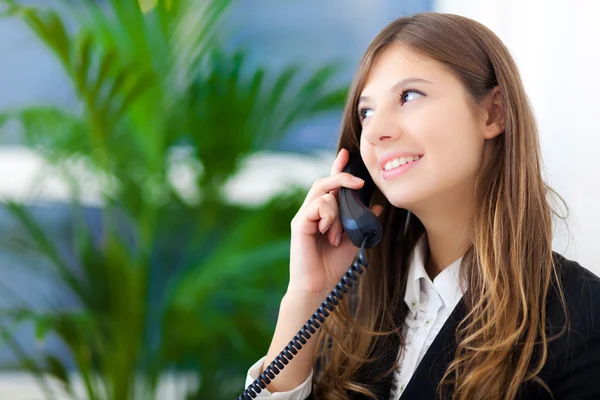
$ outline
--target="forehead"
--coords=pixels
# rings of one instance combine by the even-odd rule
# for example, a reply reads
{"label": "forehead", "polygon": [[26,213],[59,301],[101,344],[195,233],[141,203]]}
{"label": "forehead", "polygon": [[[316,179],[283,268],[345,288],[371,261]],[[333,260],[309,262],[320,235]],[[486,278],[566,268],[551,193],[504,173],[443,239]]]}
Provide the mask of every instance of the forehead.
{"label": "forehead", "polygon": [[403,44],[393,44],[384,50],[375,61],[367,75],[363,87],[362,94],[367,95],[372,91],[387,90],[397,81],[409,78],[418,78],[425,79],[435,84],[441,84],[446,82],[455,81],[454,76],[440,63],[418,52]]}

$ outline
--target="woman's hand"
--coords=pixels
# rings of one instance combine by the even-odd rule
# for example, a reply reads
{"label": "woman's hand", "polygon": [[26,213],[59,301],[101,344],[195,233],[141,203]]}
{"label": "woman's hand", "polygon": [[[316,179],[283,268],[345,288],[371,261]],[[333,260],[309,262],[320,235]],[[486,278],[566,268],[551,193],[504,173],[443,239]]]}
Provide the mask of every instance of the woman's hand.
{"label": "woman's hand", "polygon": [[[349,159],[349,153],[346,149],[342,149],[333,163],[330,176],[317,180],[310,189],[303,204],[291,222],[290,277],[288,292],[303,296],[319,295],[324,298],[328,292],[332,290],[342,276],[347,270],[352,262],[357,250],[346,234],[342,232],[342,225],[339,217],[338,200],[339,187],[344,187],[355,190],[362,188],[364,181],[348,173],[342,172]],[[377,214],[381,212],[381,206],[374,206],[373,211]]]}

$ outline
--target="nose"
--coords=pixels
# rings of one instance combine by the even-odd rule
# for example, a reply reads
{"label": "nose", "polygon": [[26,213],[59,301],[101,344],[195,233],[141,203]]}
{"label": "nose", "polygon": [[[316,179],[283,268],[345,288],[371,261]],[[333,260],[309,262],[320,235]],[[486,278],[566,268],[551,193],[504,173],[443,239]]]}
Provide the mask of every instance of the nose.
{"label": "nose", "polygon": [[381,109],[374,111],[372,116],[370,116],[367,122],[363,124],[362,135],[367,141],[373,145],[377,145],[384,141],[396,140],[401,134],[401,128],[397,117],[392,112]]}

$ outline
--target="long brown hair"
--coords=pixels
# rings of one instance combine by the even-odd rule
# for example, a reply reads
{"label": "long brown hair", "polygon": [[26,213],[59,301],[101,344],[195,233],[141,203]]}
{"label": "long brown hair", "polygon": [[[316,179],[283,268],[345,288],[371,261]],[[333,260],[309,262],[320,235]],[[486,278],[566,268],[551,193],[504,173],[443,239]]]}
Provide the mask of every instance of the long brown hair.
{"label": "long brown hair", "polygon": [[[550,390],[537,376],[547,358],[547,343],[545,302],[552,283],[559,284],[552,251],[552,214],[558,215],[552,208],[547,197],[553,191],[543,182],[541,157],[536,123],[515,62],[499,38],[482,24],[462,16],[436,13],[422,13],[392,21],[373,41],[364,54],[351,87],[343,117],[339,148],[359,149],[361,130],[356,107],[367,76],[378,56],[394,43],[400,43],[444,65],[462,81],[473,105],[477,105],[497,85],[500,89],[505,115],[505,131],[493,139],[491,157],[483,167],[476,185],[477,208],[473,221],[471,241],[462,261],[461,276],[467,287],[463,299],[467,314],[456,329],[457,351],[437,389],[441,399],[445,394],[444,389],[452,388],[452,399],[513,399],[524,381],[532,380]],[[360,382],[361,368],[382,356],[374,352],[376,339],[394,334],[402,349],[404,344],[400,332],[407,310],[403,302],[407,276],[408,259],[424,229],[422,223],[407,210],[394,207],[378,192],[377,203],[385,206],[381,216],[384,232],[383,242],[367,253],[370,266],[347,301],[344,301],[319,333],[315,359],[322,367],[313,381],[317,398],[346,399],[349,390],[376,398],[366,382]],[[563,309],[566,313],[565,302],[559,287]],[[541,343],[539,357],[533,356]],[[391,374],[389,367],[381,376]]]}

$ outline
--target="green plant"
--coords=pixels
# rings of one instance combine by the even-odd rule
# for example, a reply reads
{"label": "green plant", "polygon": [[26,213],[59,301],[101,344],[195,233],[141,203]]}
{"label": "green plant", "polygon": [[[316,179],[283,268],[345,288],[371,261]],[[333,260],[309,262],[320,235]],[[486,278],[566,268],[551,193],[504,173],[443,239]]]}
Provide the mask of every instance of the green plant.
{"label": "green plant", "polygon": [[[58,251],[55,239],[35,221],[26,205],[8,201],[4,205],[23,228],[27,236],[12,238],[20,247],[43,254],[66,289],[70,290],[79,302],[76,310],[47,313],[25,307],[4,311],[13,323],[33,320],[41,338],[50,333],[57,335],[69,349],[71,361],[43,353],[35,359],[21,351],[6,325],[1,332],[5,342],[44,388],[47,373],[58,379],[75,399],[68,363],[83,380],[87,399],[155,399],[158,384],[164,372],[193,370],[200,374],[200,384],[187,396],[200,399],[227,398],[241,390],[246,367],[266,350],[277,304],[287,279],[289,223],[303,196],[300,188],[255,208],[228,203],[223,188],[249,155],[271,147],[297,124],[323,112],[338,111],[344,102],[346,87],[332,87],[331,80],[338,68],[335,63],[305,74],[297,64],[278,72],[249,66],[245,50],[226,51],[219,37],[220,22],[231,1],[162,0],[144,14],[135,0],[107,0],[102,8],[93,0],[70,3],[65,12],[21,5],[12,0],[0,0],[3,17],[20,18],[56,57],[70,81],[80,106],[74,111],[43,104],[3,112],[0,121],[17,121],[27,142],[60,170],[72,189],[73,242],[68,244],[71,258]],[[83,168],[101,186],[101,230],[94,232],[89,223],[89,212],[81,201],[85,190],[74,164]],[[187,185],[177,185],[177,177],[188,176]],[[67,21],[74,22],[75,29],[69,32]]]}

